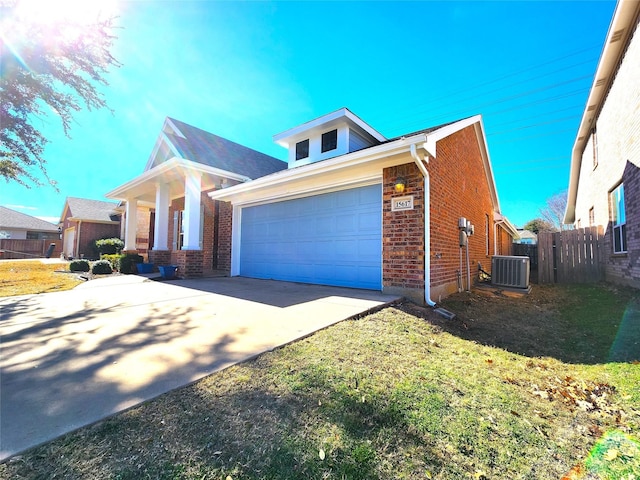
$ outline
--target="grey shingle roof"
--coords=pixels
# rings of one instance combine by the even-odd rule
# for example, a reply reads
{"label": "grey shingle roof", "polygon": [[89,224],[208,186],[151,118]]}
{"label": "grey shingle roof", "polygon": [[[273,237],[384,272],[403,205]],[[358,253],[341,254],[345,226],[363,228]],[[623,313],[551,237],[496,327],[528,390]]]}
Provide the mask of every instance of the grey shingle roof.
{"label": "grey shingle roof", "polygon": [[78,219],[89,221],[118,221],[118,216],[115,211],[118,204],[113,202],[109,202],[72,197],[67,197],[67,202],[71,216]]}
{"label": "grey shingle roof", "polygon": [[288,168],[287,163],[275,158],[187,124],[183,122],[169,118],[187,139],[174,135],[168,135],[172,142],[183,158],[219,169],[235,173],[254,179]]}
{"label": "grey shingle roof", "polygon": [[57,232],[57,226],[46,221],[35,217],[0,206],[0,228],[16,229],[21,230],[51,232]]}

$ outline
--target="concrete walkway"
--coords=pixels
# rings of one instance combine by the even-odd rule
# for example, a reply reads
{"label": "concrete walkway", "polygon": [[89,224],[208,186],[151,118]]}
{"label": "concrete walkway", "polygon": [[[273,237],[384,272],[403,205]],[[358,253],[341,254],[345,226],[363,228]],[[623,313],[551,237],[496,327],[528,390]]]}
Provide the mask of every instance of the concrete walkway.
{"label": "concrete walkway", "polygon": [[398,299],[377,292],[233,277],[157,282],[138,276],[116,276],[84,283],[72,291],[0,299],[0,461],[24,450],[123,410],[175,388],[191,383],[211,373],[304,336],[354,315]]}

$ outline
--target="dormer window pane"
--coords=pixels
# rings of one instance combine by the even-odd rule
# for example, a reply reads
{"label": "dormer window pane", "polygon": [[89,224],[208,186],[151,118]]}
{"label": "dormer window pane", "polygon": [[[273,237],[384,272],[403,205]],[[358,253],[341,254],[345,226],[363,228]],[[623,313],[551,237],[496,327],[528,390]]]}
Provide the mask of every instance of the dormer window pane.
{"label": "dormer window pane", "polygon": [[321,152],[326,152],[337,148],[337,130],[332,130],[332,131],[322,134],[322,143]]}
{"label": "dormer window pane", "polygon": [[296,160],[300,160],[308,157],[309,155],[309,139],[296,143]]}

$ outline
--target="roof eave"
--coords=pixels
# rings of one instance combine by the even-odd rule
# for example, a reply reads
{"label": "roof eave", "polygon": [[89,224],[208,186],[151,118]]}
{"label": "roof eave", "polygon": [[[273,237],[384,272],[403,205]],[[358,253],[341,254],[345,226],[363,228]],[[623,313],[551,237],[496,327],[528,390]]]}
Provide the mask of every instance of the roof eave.
{"label": "roof eave", "polygon": [[607,94],[613,81],[621,57],[627,45],[632,31],[634,27],[633,22],[638,17],[640,10],[640,3],[636,0],[619,0],[616,7],[606,38],[578,130],[572,152],[567,203],[563,223],[570,224],[575,223],[575,206],[583,152],[589,138],[590,133],[594,127]]}

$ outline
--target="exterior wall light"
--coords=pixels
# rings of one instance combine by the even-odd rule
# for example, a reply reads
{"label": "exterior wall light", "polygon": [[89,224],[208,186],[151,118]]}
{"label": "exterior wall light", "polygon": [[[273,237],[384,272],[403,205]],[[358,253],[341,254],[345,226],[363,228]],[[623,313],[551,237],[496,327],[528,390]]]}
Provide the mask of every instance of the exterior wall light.
{"label": "exterior wall light", "polygon": [[394,187],[395,191],[398,193],[403,193],[406,187],[406,181],[404,177],[400,176],[396,178],[396,181]]}

